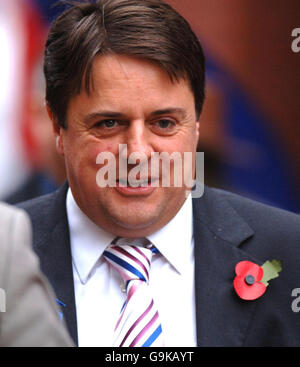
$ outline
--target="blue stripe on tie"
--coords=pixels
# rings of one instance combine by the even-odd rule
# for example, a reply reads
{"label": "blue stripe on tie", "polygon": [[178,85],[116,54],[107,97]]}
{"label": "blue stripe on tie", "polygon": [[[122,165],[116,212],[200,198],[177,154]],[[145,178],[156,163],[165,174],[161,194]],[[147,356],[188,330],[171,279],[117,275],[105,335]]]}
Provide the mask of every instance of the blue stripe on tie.
{"label": "blue stripe on tie", "polygon": [[153,333],[145,342],[142,346],[143,347],[150,347],[152,344],[162,332],[162,329],[160,324],[155,331]]}
{"label": "blue stripe on tie", "polygon": [[105,256],[113,261],[124,268],[125,269],[136,275],[139,279],[146,281],[146,280],[142,273],[141,273],[134,267],[122,259],[115,255],[107,251],[104,251],[104,256]]}
{"label": "blue stripe on tie", "polygon": [[122,312],[127,302],[127,300],[125,300],[122,306],[120,313]]}

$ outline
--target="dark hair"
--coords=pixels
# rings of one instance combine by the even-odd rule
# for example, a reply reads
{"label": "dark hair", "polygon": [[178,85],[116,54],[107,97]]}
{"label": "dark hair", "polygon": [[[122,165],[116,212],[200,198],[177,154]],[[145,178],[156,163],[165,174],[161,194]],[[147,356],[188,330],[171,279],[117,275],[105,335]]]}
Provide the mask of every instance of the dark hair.
{"label": "dark hair", "polygon": [[113,53],[129,55],[146,59],[159,64],[169,75],[172,81],[184,78],[189,81],[195,100],[195,107],[198,118],[201,112],[204,99],[205,69],[205,58],[200,43],[187,21],[169,5],[161,0],[92,0],[88,1],[66,1],[72,6],[64,11],[52,25],[50,29],[45,51],[44,70],[46,81],[46,100],[59,125],[65,128],[68,104],[71,98],[80,92],[83,86],[89,94],[91,86],[91,73],[94,59],[97,55]]}

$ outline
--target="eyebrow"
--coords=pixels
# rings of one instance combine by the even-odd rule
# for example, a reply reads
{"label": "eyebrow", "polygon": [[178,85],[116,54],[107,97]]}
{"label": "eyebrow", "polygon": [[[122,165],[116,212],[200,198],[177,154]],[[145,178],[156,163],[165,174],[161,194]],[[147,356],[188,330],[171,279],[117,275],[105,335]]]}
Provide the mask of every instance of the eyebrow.
{"label": "eyebrow", "polygon": [[185,118],[187,114],[185,109],[177,107],[173,107],[175,108],[169,108],[158,110],[155,111],[150,114],[152,116],[156,116],[168,114],[178,114],[182,117],[180,118]]}
{"label": "eyebrow", "polygon": [[[123,118],[126,116],[122,113],[113,111],[108,111],[103,110],[105,111],[100,111],[94,112],[85,116],[84,120],[85,124],[96,119],[105,117],[108,118]],[[177,107],[173,107],[169,108],[161,109],[154,111],[149,114],[154,117],[156,116],[170,114],[179,114],[182,119],[186,118],[186,113],[185,109]]]}
{"label": "eyebrow", "polygon": [[94,120],[98,118],[104,117],[109,118],[120,118],[125,116],[122,113],[110,111],[98,111],[87,115],[87,116],[84,117],[84,122],[87,123]]}

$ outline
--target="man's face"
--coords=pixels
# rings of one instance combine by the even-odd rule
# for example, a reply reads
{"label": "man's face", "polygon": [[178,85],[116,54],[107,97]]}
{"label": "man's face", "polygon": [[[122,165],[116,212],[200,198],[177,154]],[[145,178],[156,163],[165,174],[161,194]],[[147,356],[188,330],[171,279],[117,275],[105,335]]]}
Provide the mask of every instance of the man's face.
{"label": "man's face", "polygon": [[[68,181],[77,204],[89,218],[104,229],[116,235],[130,237],[147,236],[162,227],[172,219],[186,200],[186,187],[161,187],[161,169],[158,177],[159,187],[151,187],[150,179],[151,157],[154,152],[180,153],[191,152],[195,155],[198,138],[198,124],[196,120],[194,98],[187,81],[172,82],[165,71],[156,65],[147,61],[127,56],[108,55],[96,57],[93,67],[93,87],[89,96],[84,90],[70,101],[67,113],[67,129],[55,128],[59,137],[58,149],[65,158]],[[123,187],[127,177],[119,177],[119,144],[127,144],[127,156],[135,152],[142,153],[149,168],[148,174],[143,173],[145,183],[144,187]],[[100,152],[112,152],[116,160],[116,187],[99,187],[96,182],[96,177],[101,165],[95,163]],[[171,163],[170,169],[171,183],[174,167]],[[128,174],[135,165],[128,165]]]}

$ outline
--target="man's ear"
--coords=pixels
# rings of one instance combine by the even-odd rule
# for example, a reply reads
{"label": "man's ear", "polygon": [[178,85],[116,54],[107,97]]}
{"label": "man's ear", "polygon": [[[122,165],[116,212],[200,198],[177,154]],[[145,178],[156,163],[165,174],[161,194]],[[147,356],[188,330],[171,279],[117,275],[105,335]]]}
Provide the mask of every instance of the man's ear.
{"label": "man's ear", "polygon": [[56,148],[57,152],[63,156],[64,156],[64,148],[62,134],[62,130],[63,130],[59,124],[58,123],[57,119],[50,108],[50,107],[47,103],[46,106],[47,113],[49,117],[52,122],[53,132],[55,136],[56,142]]}

